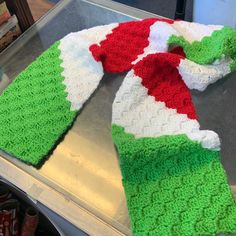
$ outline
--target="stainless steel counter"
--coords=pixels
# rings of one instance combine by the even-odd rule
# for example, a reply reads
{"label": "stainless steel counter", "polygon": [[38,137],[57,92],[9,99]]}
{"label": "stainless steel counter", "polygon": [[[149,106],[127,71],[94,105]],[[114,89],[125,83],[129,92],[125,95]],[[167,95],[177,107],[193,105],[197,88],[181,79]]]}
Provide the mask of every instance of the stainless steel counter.
{"label": "stainless steel counter", "polygon": [[[92,235],[131,235],[129,228],[129,223],[124,193],[121,181],[121,176],[118,164],[118,158],[111,137],[111,108],[114,97],[125,75],[121,74],[118,75],[105,75],[101,84],[98,89],[80,113],[73,127],[69,130],[64,139],[56,148],[51,156],[40,169],[36,169],[21,162],[3,152],[0,153],[0,171],[4,177],[22,189],[35,200],[41,202],[87,232]],[[54,9],[30,29],[0,56],[0,65],[5,74],[0,86],[1,91],[14,79],[16,75],[54,42],[68,33],[98,25],[124,21],[155,16],[155,15],[106,0],[95,1],[73,0],[63,0]],[[222,140],[222,158],[228,177],[233,189],[236,184],[236,122],[236,107],[234,103],[236,91],[235,73],[211,86],[203,93],[193,92],[193,99],[199,115],[202,128],[212,129],[219,133]]]}

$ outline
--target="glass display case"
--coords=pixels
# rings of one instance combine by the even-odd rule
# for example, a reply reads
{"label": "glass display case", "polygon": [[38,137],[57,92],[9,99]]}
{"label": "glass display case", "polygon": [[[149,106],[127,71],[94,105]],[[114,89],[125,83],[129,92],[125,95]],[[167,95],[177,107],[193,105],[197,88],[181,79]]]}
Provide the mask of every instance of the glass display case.
{"label": "glass display case", "polygon": [[[39,170],[27,165],[1,151],[0,166],[1,175],[28,194],[35,201],[39,201],[75,225],[91,235],[110,235],[131,235],[125,197],[122,185],[117,154],[111,138],[111,109],[115,94],[126,74],[111,75],[106,73],[99,88],[88,102],[63,140],[55,149],[51,156]],[[69,33],[99,25],[108,24],[114,22],[121,22],[144,18],[157,17],[156,15],[107,0],[62,0],[44,17],[28,30],[6,50],[0,55],[0,64],[3,76],[0,82],[0,92],[4,89],[19,73],[54,42]],[[203,129],[211,129],[217,132],[222,140],[222,161],[227,173],[228,179],[234,192],[236,183],[236,147],[235,143],[236,139],[236,106],[234,106],[234,97],[236,86],[236,72],[209,87],[205,92],[192,92],[193,100],[200,118],[200,123]]]}

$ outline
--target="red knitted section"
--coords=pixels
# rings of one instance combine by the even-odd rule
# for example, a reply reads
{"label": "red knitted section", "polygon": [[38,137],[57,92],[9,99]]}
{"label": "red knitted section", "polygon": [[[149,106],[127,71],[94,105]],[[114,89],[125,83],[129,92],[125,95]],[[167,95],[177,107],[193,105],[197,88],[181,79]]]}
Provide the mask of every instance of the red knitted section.
{"label": "red knitted section", "polygon": [[189,90],[181,78],[177,68],[180,62],[183,57],[176,54],[168,53],[158,53],[149,55],[142,60],[137,63],[133,68],[136,75],[142,78],[142,85],[148,89],[148,94],[155,97],[156,100],[164,102],[168,108],[176,109],[178,113],[185,114],[191,119],[198,119],[194,108]]}
{"label": "red knitted section", "polygon": [[144,52],[144,48],[148,46],[149,42],[148,39],[150,32],[150,26],[157,21],[163,21],[171,24],[174,20],[163,19],[151,18],[140,21],[136,21],[123,23],[120,23],[118,27],[115,28],[111,34],[107,35],[106,39],[102,41],[98,44],[94,44],[90,46],[90,50],[97,61],[101,61],[106,72],[122,72],[127,71],[131,69],[133,65],[131,64],[138,56]]}
{"label": "red knitted section", "polygon": [[169,24],[173,24],[175,21],[171,19],[163,18],[155,18],[157,22],[158,21],[165,22]]}
{"label": "red knitted section", "polygon": [[178,46],[174,48],[169,52],[172,53],[177,54],[185,58],[186,58],[185,52],[184,51],[182,47]]}

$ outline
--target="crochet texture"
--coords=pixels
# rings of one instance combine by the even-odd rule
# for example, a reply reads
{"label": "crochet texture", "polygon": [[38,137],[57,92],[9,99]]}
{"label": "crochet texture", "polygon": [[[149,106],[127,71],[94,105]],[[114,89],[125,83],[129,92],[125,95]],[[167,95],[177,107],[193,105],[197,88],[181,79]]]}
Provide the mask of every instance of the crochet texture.
{"label": "crochet texture", "polygon": [[60,52],[58,49],[58,42],[44,53],[33,63],[15,79],[15,80],[3,93],[0,100],[0,134],[1,132],[0,144],[1,148],[5,150],[24,161],[30,164],[37,165],[41,158],[45,157],[54,145],[58,138],[65,132],[69,125],[73,122],[76,112],[70,111],[70,102],[66,100],[65,85],[61,82],[65,79],[60,75],[63,70],[60,66],[61,62],[59,58]]}
{"label": "crochet texture", "polygon": [[215,82],[236,68],[236,30],[226,27],[152,18],[144,20],[101,26],[69,34],[53,45],[24,70],[3,93],[0,97],[0,148],[8,153],[29,164],[37,166],[47,157],[72,124],[78,112],[97,87],[103,75],[103,71],[114,73],[129,71],[115,97],[112,110],[112,137],[117,148],[120,159],[120,165],[133,234],[138,236],[151,235],[215,235],[219,233],[236,233],[236,206],[222,166],[220,162],[220,140],[215,132],[208,130],[201,130],[189,90],[194,89],[202,91],[210,84]]}

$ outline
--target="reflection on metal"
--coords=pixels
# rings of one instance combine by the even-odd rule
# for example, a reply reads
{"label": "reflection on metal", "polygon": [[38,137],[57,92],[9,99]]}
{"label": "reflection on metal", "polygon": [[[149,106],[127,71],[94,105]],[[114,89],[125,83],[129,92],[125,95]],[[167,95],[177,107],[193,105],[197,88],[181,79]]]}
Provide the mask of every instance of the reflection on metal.
{"label": "reflection on metal", "polygon": [[[113,164],[110,160],[114,160],[114,153],[113,156],[105,151],[96,144],[72,131],[67,134],[62,144],[57,147],[53,154],[43,167],[39,171],[47,178],[55,181],[55,176],[57,182],[62,187],[74,195],[78,196],[88,204],[93,205],[107,215],[114,217],[118,211],[117,207],[125,201],[119,168],[116,159]],[[108,187],[113,191],[108,191],[107,185]],[[107,166],[108,163],[111,166]],[[114,204],[115,201],[117,205]]]}
{"label": "reflection on metal", "polygon": [[231,188],[233,192],[233,193],[236,200],[236,185],[232,185]]}
{"label": "reflection on metal", "polygon": [[7,75],[3,72],[1,68],[0,69],[0,91],[2,91],[9,85],[11,81]]}
{"label": "reflection on metal", "polygon": [[[25,164],[1,151],[0,155],[5,157],[0,159],[0,171],[1,175],[16,185],[35,199],[41,202],[77,226],[91,235],[104,236],[131,235],[125,197],[123,190],[117,155],[111,137],[111,109],[115,94],[123,79],[124,75],[106,75],[99,88],[81,111],[73,126],[65,136],[63,141],[58,145],[51,156],[39,170]],[[53,10],[38,22],[8,49],[0,58],[0,64],[10,81],[38,56],[54,42],[67,34],[97,25],[119,22],[146,17],[151,17],[155,15],[106,0],[66,0],[62,0]],[[193,92],[193,100],[197,109],[203,129],[211,129],[217,131],[225,142],[222,146],[222,157],[230,183],[234,185],[233,190],[236,197],[235,180],[235,174],[236,157],[232,154],[236,153],[235,138],[235,123],[233,119],[235,113],[233,95],[235,93],[236,81],[228,79],[211,86],[204,93],[200,94]],[[225,109],[226,101],[231,104],[230,109]],[[5,86],[0,87],[0,93]],[[220,108],[221,104],[224,109]]]}
{"label": "reflection on metal", "polygon": [[[137,10],[136,8],[128,6],[124,4],[118,3],[114,1],[106,0],[81,0],[89,4],[93,4],[95,5],[114,12],[128,16],[129,16],[134,19],[140,19],[147,18],[156,17],[158,16],[156,14],[148,12],[144,10]],[[162,18],[166,18],[165,17],[159,16],[158,17]]]}

